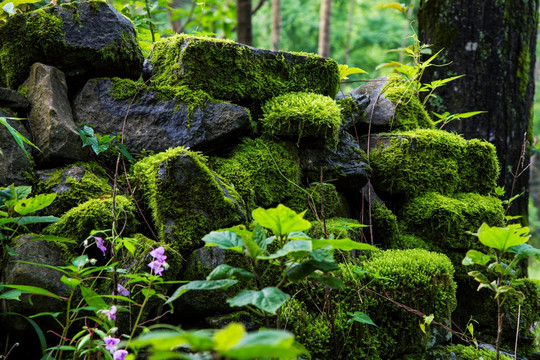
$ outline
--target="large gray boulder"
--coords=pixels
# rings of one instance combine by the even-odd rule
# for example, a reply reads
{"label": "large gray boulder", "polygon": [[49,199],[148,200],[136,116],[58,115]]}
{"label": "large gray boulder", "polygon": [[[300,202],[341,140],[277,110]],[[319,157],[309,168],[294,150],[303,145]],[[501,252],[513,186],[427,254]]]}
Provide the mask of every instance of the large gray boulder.
{"label": "large gray boulder", "polygon": [[89,78],[104,76],[117,76],[138,78],[142,70],[143,57],[139,47],[133,23],[104,1],[84,1],[52,6],[47,6],[38,10],[13,16],[0,29],[0,85],[16,89],[28,76],[30,66],[36,62],[42,62],[56,67],[65,72],[70,85],[84,84]]}
{"label": "large gray boulder", "polygon": [[[136,83],[117,79],[93,79],[88,82],[74,101],[73,109],[76,122],[91,125],[99,135],[115,135],[122,132],[125,118],[125,144],[130,152],[139,152],[144,149],[160,152],[172,147],[183,146],[202,151],[215,150],[234,142],[240,137],[248,135],[251,129],[249,112],[243,107],[223,102],[212,101],[209,97],[195,103],[191,95],[196,94],[186,89],[184,94],[167,99],[151,88],[145,86],[133,102],[133,95],[119,101],[118,86],[137,87]],[[203,92],[197,92],[198,95],[204,96]]]}
{"label": "large gray boulder", "polygon": [[309,182],[320,182],[321,168],[323,173],[323,180],[333,180],[336,187],[345,190],[360,190],[368,181],[371,175],[371,169],[368,163],[366,154],[351,135],[345,131],[340,131],[339,142],[336,149],[330,148],[320,141],[307,139],[303,142],[299,152],[300,156],[300,164],[304,175],[308,178]]}
{"label": "large gray boulder", "polygon": [[60,165],[64,163],[88,159],[88,152],[82,145],[79,134],[74,123],[70,105],[67,94],[67,86],[64,73],[54,67],[37,63],[31,67],[30,75],[25,84],[28,88],[28,99],[32,105],[28,118],[34,139],[34,144],[41,150],[36,155],[36,165],[41,166]]}

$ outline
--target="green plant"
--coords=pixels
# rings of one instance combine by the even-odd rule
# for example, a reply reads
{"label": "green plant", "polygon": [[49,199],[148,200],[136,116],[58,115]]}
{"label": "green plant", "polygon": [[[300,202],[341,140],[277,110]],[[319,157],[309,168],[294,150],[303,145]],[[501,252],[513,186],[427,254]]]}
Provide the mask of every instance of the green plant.
{"label": "green plant", "polygon": [[523,300],[523,294],[515,288],[522,282],[518,279],[519,271],[518,264],[520,260],[533,256],[540,260],[540,250],[526,243],[529,239],[529,229],[520,225],[509,225],[505,227],[491,227],[484,223],[475,234],[481,243],[492,251],[488,254],[475,250],[469,250],[461,263],[465,266],[476,265],[483,270],[471,270],[468,274],[480,283],[478,290],[485,288],[493,292],[497,303],[497,329],[496,344],[497,360],[499,358],[503,320],[503,306],[510,295],[517,296],[519,302]]}
{"label": "green plant", "polygon": [[0,3],[0,22],[6,22],[9,17],[10,16],[14,15],[18,12],[22,12],[28,9],[30,3],[31,4],[37,3],[43,0],[5,0]]}
{"label": "green plant", "polygon": [[[7,119],[16,120],[25,120],[20,118],[4,117],[0,117],[0,124],[4,126],[10,133],[11,134],[18,145],[27,157],[30,160],[30,156],[26,150],[23,144],[27,144],[33,147],[38,150],[40,150],[33,143],[21,134],[10,125],[7,121]],[[3,154],[0,148],[0,155],[2,155]]]}

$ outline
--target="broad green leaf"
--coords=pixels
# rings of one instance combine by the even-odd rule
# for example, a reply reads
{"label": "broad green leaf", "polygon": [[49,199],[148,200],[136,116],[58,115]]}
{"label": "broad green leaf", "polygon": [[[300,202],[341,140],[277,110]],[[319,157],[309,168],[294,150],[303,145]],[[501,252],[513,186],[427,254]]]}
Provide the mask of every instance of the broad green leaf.
{"label": "broad green leaf", "polygon": [[312,241],[314,249],[324,248],[330,245],[334,249],[338,250],[349,251],[354,249],[357,250],[378,250],[377,248],[371,245],[364,243],[358,242],[348,239],[339,239],[335,240],[325,239],[313,239]]}
{"label": "broad green leaf", "polygon": [[40,210],[48,206],[53,202],[57,195],[55,192],[50,194],[41,194],[34,197],[27,198],[19,201],[15,205],[14,209],[18,214],[22,215],[26,215],[33,212]]}
{"label": "broad green leaf", "polygon": [[347,321],[349,323],[353,322],[357,322],[370,325],[377,326],[370,317],[366,314],[362,312],[358,311],[357,311],[353,313],[347,311],[347,315],[352,316],[350,317],[352,318]]}
{"label": "broad green leaf", "polygon": [[391,2],[391,3],[383,5],[377,5],[372,8],[391,9],[395,9],[399,11],[404,14],[406,13],[407,8],[404,4],[397,2]]}
{"label": "broad green leaf", "polygon": [[239,279],[248,280],[255,277],[252,273],[244,269],[235,267],[226,264],[222,264],[217,267],[207,276],[206,280],[210,281],[212,280],[231,279],[235,279],[235,278]]}
{"label": "broad green leaf", "polygon": [[21,216],[23,217],[16,218],[18,224],[23,225],[25,225],[37,223],[51,223],[58,222],[60,219],[56,217],[52,216]]}
{"label": "broad green leaf", "polygon": [[266,235],[264,230],[258,223],[253,232],[252,238],[259,247],[261,251],[262,254],[266,254],[267,248]]}
{"label": "broad green leaf", "polygon": [[21,296],[23,292],[19,290],[15,289],[16,290],[11,290],[6,292],[2,294],[0,294],[0,299],[13,300],[21,301],[20,300],[20,294]]}
{"label": "broad green leaf", "polygon": [[229,279],[222,279],[220,280],[200,280],[192,281],[178,288],[173,294],[165,303],[166,304],[170,303],[177,299],[185,293],[190,290],[207,290],[226,289],[231,286],[237,283],[237,280]]}
{"label": "broad green leaf", "polygon": [[266,256],[260,256],[256,258],[261,259],[267,260],[274,259],[286,256],[292,253],[300,252],[303,253],[312,252],[312,242],[309,240],[294,240],[286,243],[283,248],[270,255]]}
{"label": "broad green leaf", "polygon": [[339,269],[339,266],[332,261],[320,261],[313,259],[309,259],[291,267],[285,272],[290,281],[295,282],[300,281],[313,273],[314,271],[319,270],[325,272],[333,271]]}
{"label": "broad green leaf", "polygon": [[52,235],[36,235],[31,238],[30,241],[50,241],[56,243],[76,243],[76,241],[71,239]]}
{"label": "broad green leaf", "polygon": [[227,351],[238,343],[246,334],[246,330],[243,324],[239,323],[231,323],[224,328],[220,330],[216,331],[213,337],[215,344],[215,349],[218,351]]}
{"label": "broad green leaf", "polygon": [[284,236],[294,231],[303,231],[307,230],[311,227],[311,223],[303,218],[305,211],[299,214],[298,214],[289,208],[281,204],[275,208],[267,209],[267,210],[260,208],[255,209],[252,213],[254,220],[262,226],[262,227],[270,229],[276,236]]}
{"label": "broad green leaf", "polygon": [[340,64],[339,66],[338,64],[340,76],[341,81],[342,80],[347,80],[349,75],[364,73],[366,73],[366,71],[356,67],[349,68],[349,66]]}
{"label": "broad green leaf", "polygon": [[474,278],[474,279],[482,284],[490,284],[490,282],[486,276],[482,273],[479,271],[470,271],[472,272],[468,272],[468,275]]}
{"label": "broad green leaf", "polygon": [[11,2],[10,2],[3,6],[2,5],[2,10],[11,15],[14,15],[15,13],[15,7],[13,3]]}
{"label": "broad green leaf", "polygon": [[481,243],[489,247],[505,252],[508,248],[525,243],[529,240],[529,236],[522,236],[523,232],[517,230],[513,228],[491,227],[487,224],[483,223],[478,232],[478,237]]}
{"label": "broad green leaf", "polygon": [[70,289],[74,290],[81,282],[81,280],[73,278],[70,278],[64,275],[60,278],[61,282],[68,286]]}
{"label": "broad green leaf", "polygon": [[50,297],[58,299],[62,299],[61,297],[47,290],[38,287],[26,285],[21,285],[2,284],[0,287],[4,287],[9,288],[16,289],[24,293],[39,295]]}
{"label": "broad green leaf", "polygon": [[259,246],[251,237],[247,237],[243,239],[246,250],[250,258],[254,259],[258,256],[263,254],[260,247]]}
{"label": "broad green leaf", "polygon": [[266,329],[255,332],[246,334],[235,346],[222,353],[225,357],[240,360],[245,360],[261,358],[267,358],[270,356],[277,359],[295,359],[302,354],[309,357],[309,353],[305,349],[294,342],[294,335],[288,331],[272,329]]}
{"label": "broad green leaf", "polygon": [[31,193],[32,189],[32,187],[30,186],[17,186],[16,188],[15,186],[16,199],[17,201],[25,198]]}
{"label": "broad green leaf", "polygon": [[466,256],[462,261],[462,265],[467,266],[476,264],[484,266],[485,265],[492,259],[492,257],[481,252],[476,250],[469,250],[466,255]]}
{"label": "broad green leaf", "polygon": [[516,258],[518,259],[522,259],[527,258],[531,256],[535,257],[539,262],[540,260],[540,249],[534,247],[528,244],[522,244],[518,245],[508,248],[508,252],[514,253]]}
{"label": "broad green leaf", "polygon": [[151,346],[156,350],[167,350],[178,347],[183,345],[188,344],[188,340],[186,336],[186,332],[182,331],[159,330],[157,331],[153,331],[143,334],[136,338],[131,341],[132,346],[138,348],[142,348],[146,347]]}
{"label": "broad green leaf", "polygon": [[217,246],[224,249],[232,250],[239,253],[243,253],[243,242],[242,238],[235,233],[230,231],[219,231],[221,232],[212,231],[212,232],[204,236],[202,240],[206,243],[206,246]]}
{"label": "broad green leaf", "polygon": [[259,291],[251,290],[242,290],[239,294],[232,298],[227,300],[230,305],[239,307],[248,305],[252,305],[260,309],[275,315],[276,311],[291,297],[284,293],[279,289],[275,287],[268,287]]}
{"label": "broad green leaf", "polygon": [[344,283],[341,279],[331,276],[321,276],[315,272],[310,275],[310,278],[327,287],[333,289],[337,290],[342,288],[345,284]]}

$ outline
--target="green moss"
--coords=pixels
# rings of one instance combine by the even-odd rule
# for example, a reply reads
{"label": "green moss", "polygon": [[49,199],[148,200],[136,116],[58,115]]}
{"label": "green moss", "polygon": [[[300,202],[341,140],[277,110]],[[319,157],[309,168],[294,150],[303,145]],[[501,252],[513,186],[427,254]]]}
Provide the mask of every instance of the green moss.
{"label": "green moss", "polygon": [[284,201],[285,199],[293,197],[297,190],[301,174],[297,149],[293,144],[286,142],[277,142],[260,138],[256,139],[245,139],[233,151],[229,159],[213,157],[210,161],[210,167],[225,178],[244,200],[247,206],[248,213],[259,206],[266,208]]}
{"label": "green moss", "polygon": [[374,138],[375,147],[370,153],[370,164],[373,169],[372,183],[378,189],[410,197],[426,192],[433,191],[448,194],[465,191],[471,191],[486,194],[491,193],[494,189],[499,171],[494,146],[482,140],[472,140],[468,142],[459,135],[440,130],[421,130],[384,135]]}
{"label": "green moss", "polygon": [[[431,352],[433,356],[438,354],[437,358],[446,359],[455,359],[464,360],[476,360],[480,359],[487,360],[496,360],[496,355],[495,351],[490,350],[486,349],[478,349],[474,346],[456,345],[449,345]],[[511,360],[514,358],[501,353],[500,360]],[[453,353],[453,357],[451,356]]]}
{"label": "green moss", "polygon": [[[324,216],[325,218],[340,217],[348,217],[350,212],[348,204],[345,197],[337,191],[335,185],[328,183],[323,183],[321,188],[321,183],[312,183],[309,187],[304,189],[300,188],[296,188],[294,192],[293,197],[285,201],[285,205],[292,209],[298,213],[307,210],[304,218],[311,221]],[[321,206],[321,197],[324,203]]]}
{"label": "green moss", "polygon": [[61,18],[51,13],[51,7],[46,7],[24,15],[17,15],[0,28],[0,43],[2,44],[0,48],[0,80],[3,86],[13,89],[17,87],[27,78],[30,67],[38,58],[43,58],[45,53],[57,46],[63,35],[61,31],[63,26],[63,22]]}
{"label": "green moss", "polygon": [[28,97],[28,90],[29,90],[28,86],[20,86],[17,90],[18,92],[26,98]]}
{"label": "green moss", "polygon": [[262,127],[262,133],[272,136],[296,138],[299,143],[301,138],[312,136],[325,138],[331,147],[336,147],[338,142],[338,134],[341,121],[340,109],[334,100],[326,96],[310,93],[299,92],[295,93],[289,93],[275,97],[266,102],[262,108],[263,116],[260,120]]}
{"label": "green moss", "polygon": [[[112,212],[113,204],[112,197],[100,197],[102,198],[89,200],[69,210],[61,217],[59,221],[50,225],[44,229],[45,232],[52,235],[61,236],[76,240],[78,245],[89,236],[92,230],[105,230],[110,229],[113,223],[113,216]],[[135,207],[130,199],[120,195],[116,196],[116,209],[118,216],[119,226],[124,229],[123,233],[128,234],[133,233],[138,223],[135,217],[136,211]]]}
{"label": "green moss", "polygon": [[348,119],[352,118],[354,114],[358,112],[358,107],[353,100],[350,94],[346,94],[344,98],[337,100],[336,101],[337,105],[339,106],[342,120],[342,122],[346,121]]}
{"label": "green moss", "polygon": [[393,121],[391,123],[391,129],[403,131],[413,130],[418,128],[431,129],[435,128],[434,124],[423,107],[415,92],[412,90],[412,85],[408,83],[398,74],[392,74],[388,76],[388,81],[383,90],[384,96],[396,105]]}
{"label": "green moss", "polygon": [[390,244],[389,248],[394,249],[420,249],[431,250],[434,248],[421,238],[414,235],[406,234],[399,234]]}
{"label": "green moss", "polygon": [[[79,205],[86,201],[100,197],[104,195],[111,195],[112,189],[107,180],[105,171],[100,167],[93,163],[77,163],[58,170],[51,174],[48,180],[39,183],[37,188],[39,193],[44,193],[57,192],[58,195],[53,204],[54,212],[50,212],[51,208],[48,208],[48,214],[53,215],[61,215],[70,209]],[[82,176],[79,180],[71,175],[75,175]],[[71,173],[67,170],[72,169]]]}
{"label": "green moss", "polygon": [[428,193],[417,197],[407,202],[399,214],[400,224],[406,232],[418,236],[428,243],[451,249],[464,249],[478,248],[479,244],[477,238],[466,232],[476,232],[482,223],[486,222],[491,226],[502,226],[504,222],[504,210],[500,200],[493,197],[483,196],[473,193],[462,193],[449,197],[436,193]]}
{"label": "green moss", "polygon": [[391,248],[392,246],[387,244],[392,244],[394,240],[398,238],[399,234],[397,219],[394,213],[383,204],[373,200],[371,210],[372,231],[377,242],[381,244],[386,248]]}
{"label": "green moss", "polygon": [[[336,239],[341,239],[348,238],[360,242],[362,238],[362,228],[359,221],[355,219],[336,217],[326,219],[325,223],[327,236],[332,236]],[[309,236],[317,239],[326,237],[322,229],[322,221],[312,221],[312,225],[308,233]]]}
{"label": "green moss", "polygon": [[201,246],[203,236],[213,230],[243,222],[245,218],[244,204],[237,192],[207,167],[207,159],[199,153],[184,148],[178,147],[146,158],[134,164],[132,184],[138,187],[146,205],[151,211],[160,241],[166,242],[183,255],[187,255],[194,249]]}
{"label": "green moss", "polygon": [[151,59],[154,76],[152,80],[156,84],[173,86],[186,85],[193,89],[203,89],[213,97],[238,102],[261,103],[277,95],[293,91],[306,91],[335,97],[339,84],[339,73],[337,63],[333,60],[323,58],[317,55],[300,56],[289,53],[268,51],[255,49],[226,40],[184,35],[179,35],[156,42]]}

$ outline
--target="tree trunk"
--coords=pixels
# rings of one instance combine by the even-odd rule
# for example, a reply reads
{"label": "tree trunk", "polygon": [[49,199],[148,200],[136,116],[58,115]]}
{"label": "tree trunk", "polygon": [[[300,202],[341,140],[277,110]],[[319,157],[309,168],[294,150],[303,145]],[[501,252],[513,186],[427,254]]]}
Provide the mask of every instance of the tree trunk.
{"label": "tree trunk", "polygon": [[349,54],[352,35],[352,32],[354,16],[355,0],[350,0],[349,3],[349,8],[347,26],[346,40],[343,59],[343,64],[347,64]]}
{"label": "tree trunk", "polygon": [[271,34],[272,50],[279,50],[280,37],[281,29],[281,19],[280,4],[280,0],[272,0],[271,7],[272,5],[272,25]]}
{"label": "tree trunk", "polygon": [[[419,34],[421,42],[433,45],[433,53],[443,49],[438,58],[438,64],[450,64],[446,66],[430,68],[422,82],[463,74],[466,76],[436,90],[439,98],[429,104],[427,109],[440,113],[447,111],[452,114],[481,110],[488,112],[471,118],[450,123],[447,130],[453,130],[467,138],[482,138],[496,145],[501,171],[499,185],[505,187],[507,198],[521,193],[525,193],[513,202],[510,209],[511,214],[527,216],[529,171],[518,167],[524,140],[532,140],[532,109],[534,93],[534,69],[539,0],[421,0],[418,16],[419,22]],[[529,157],[526,153],[521,164],[529,165]]]}
{"label": "tree trunk", "polygon": [[319,33],[318,52],[322,57],[330,57],[330,28],[331,22],[332,4],[332,0],[321,0],[320,21]]}
{"label": "tree trunk", "polygon": [[246,45],[252,45],[252,28],[251,15],[252,11],[251,8],[252,0],[236,0],[237,10],[237,41]]}

